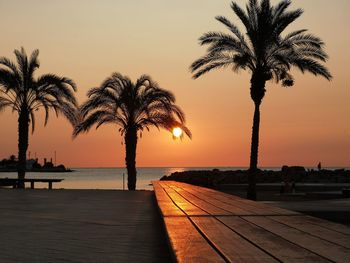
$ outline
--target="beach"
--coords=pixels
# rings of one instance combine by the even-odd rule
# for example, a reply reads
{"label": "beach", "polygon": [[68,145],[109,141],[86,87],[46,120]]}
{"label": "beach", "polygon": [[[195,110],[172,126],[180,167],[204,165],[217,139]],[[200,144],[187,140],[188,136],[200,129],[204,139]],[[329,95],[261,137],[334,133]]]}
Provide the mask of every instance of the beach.
{"label": "beach", "polygon": [[153,191],[86,190],[22,190],[0,189],[0,231],[1,235],[0,244],[1,249],[0,256],[0,262],[136,262],[170,262],[168,247]]}

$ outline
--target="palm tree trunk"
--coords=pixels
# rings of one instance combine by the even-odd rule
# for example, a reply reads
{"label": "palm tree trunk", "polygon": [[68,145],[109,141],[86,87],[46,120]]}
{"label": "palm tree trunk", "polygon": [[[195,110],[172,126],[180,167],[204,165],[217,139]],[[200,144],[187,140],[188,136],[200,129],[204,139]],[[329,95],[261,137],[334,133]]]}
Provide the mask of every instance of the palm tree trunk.
{"label": "palm tree trunk", "polygon": [[135,128],[130,128],[126,131],[125,136],[126,157],[125,159],[128,175],[128,190],[136,190],[136,178],[137,174],[136,167],[136,157],[137,137],[137,132]]}
{"label": "palm tree trunk", "polygon": [[18,188],[25,188],[25,183],[24,183],[26,168],[26,157],[28,146],[29,123],[29,114],[27,110],[22,110],[20,113],[18,120],[18,166],[17,171],[18,169],[18,179],[19,181]]}
{"label": "palm tree trunk", "polygon": [[263,98],[265,94],[265,86],[266,80],[264,79],[264,75],[258,72],[255,72],[252,77],[251,82],[251,97],[254,102],[255,109],[254,112],[252,132],[251,142],[250,165],[248,173],[248,181],[247,198],[251,200],[257,200],[256,183],[256,176],[258,169],[257,167],[258,163],[259,136],[260,120],[260,106]]}
{"label": "palm tree trunk", "polygon": [[256,200],[256,177],[257,167],[258,157],[259,137],[260,115],[260,103],[255,103],[255,107],[253,121],[252,133],[251,142],[250,165],[250,166],[248,174],[248,183],[247,198],[251,200]]}

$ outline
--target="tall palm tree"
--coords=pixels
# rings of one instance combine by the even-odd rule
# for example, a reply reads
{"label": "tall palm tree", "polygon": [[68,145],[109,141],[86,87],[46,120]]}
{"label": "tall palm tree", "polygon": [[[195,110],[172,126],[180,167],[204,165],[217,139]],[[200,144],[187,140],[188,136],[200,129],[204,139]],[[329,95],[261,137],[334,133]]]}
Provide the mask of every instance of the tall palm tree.
{"label": "tall palm tree", "polygon": [[17,65],[5,57],[0,57],[0,111],[8,107],[18,114],[18,171],[19,187],[24,189],[24,182],[26,166],[26,155],[28,147],[29,133],[29,126],[31,122],[32,134],[35,128],[35,111],[43,108],[45,112],[45,126],[48,121],[50,108],[57,114],[62,114],[74,125],[76,121],[77,103],[73,91],[76,91],[76,86],[72,80],[52,74],[45,74],[37,78],[34,77],[35,70],[39,68],[39,62],[38,60],[39,50],[34,50],[29,59],[23,47],[21,50],[14,50],[17,62]]}
{"label": "tall palm tree", "polygon": [[104,81],[100,87],[90,89],[87,95],[90,98],[80,107],[81,121],[76,127],[74,133],[75,136],[82,132],[87,132],[92,126],[96,124],[97,128],[103,124],[115,124],[119,127],[119,131],[124,138],[126,154],[125,160],[128,174],[128,190],[136,190],[136,149],[139,135],[145,129],[149,130],[150,125],[159,128],[163,128],[170,131],[175,127],[179,127],[185,132],[188,137],[191,137],[191,132],[185,125],[185,116],[183,112],[175,103],[175,97],[171,92],[160,88],[149,76],[143,75],[134,83],[129,78],[118,73],[114,73]]}
{"label": "tall palm tree", "polygon": [[282,34],[289,25],[304,13],[300,8],[291,12],[287,10],[292,1],[287,0],[281,1],[273,7],[269,0],[250,0],[246,6],[246,10],[242,9],[236,2],[231,3],[232,10],[242,23],[245,29],[244,35],[235,24],[222,16],[217,16],[216,19],[227,27],[230,33],[214,32],[209,32],[202,35],[199,40],[201,45],[208,45],[207,54],[195,61],[191,66],[194,79],[214,69],[230,67],[236,72],[241,69],[250,71],[251,75],[250,84],[250,94],[255,106],[253,121],[251,144],[250,165],[248,179],[249,183],[247,195],[249,199],[256,199],[255,176],[257,170],[258,158],[260,111],[260,106],[266,91],[265,86],[267,81],[274,80],[287,87],[294,85],[294,80],[290,72],[291,67],[294,66],[303,72],[307,71],[324,77],[329,80],[333,77],[321,62],[325,62],[328,57],[323,48],[324,44],[320,38],[307,33],[305,29],[294,31],[287,34]]}

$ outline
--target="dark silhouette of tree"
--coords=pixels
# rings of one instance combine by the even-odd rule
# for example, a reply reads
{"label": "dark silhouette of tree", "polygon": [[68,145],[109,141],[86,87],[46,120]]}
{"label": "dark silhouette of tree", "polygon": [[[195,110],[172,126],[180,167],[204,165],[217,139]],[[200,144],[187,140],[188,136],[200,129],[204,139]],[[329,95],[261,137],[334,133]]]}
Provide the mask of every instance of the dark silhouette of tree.
{"label": "dark silhouette of tree", "polygon": [[202,35],[199,40],[201,45],[208,45],[207,54],[195,61],[191,66],[194,79],[214,69],[230,67],[236,72],[241,69],[251,71],[250,88],[250,94],[255,106],[253,121],[251,145],[249,183],[247,195],[249,199],[256,200],[255,178],[257,170],[259,138],[260,106],[266,91],[265,86],[267,81],[274,80],[287,87],[294,85],[294,80],[290,72],[291,67],[295,66],[303,73],[307,71],[324,77],[329,80],[333,77],[321,62],[325,62],[328,58],[323,48],[324,44],[320,38],[307,33],[305,29],[295,31],[282,35],[286,28],[304,12],[300,9],[292,11],[287,10],[292,1],[284,0],[272,7],[269,0],[250,0],[246,6],[246,10],[242,9],[237,3],[231,2],[231,8],[242,23],[246,31],[244,35],[236,25],[223,16],[217,16],[216,19],[227,27],[230,33],[214,32],[209,32]]}
{"label": "dark silhouette of tree", "polygon": [[29,58],[23,48],[14,51],[17,61],[17,65],[5,57],[0,57],[0,111],[7,107],[11,108],[13,112],[18,112],[18,171],[19,187],[24,189],[24,182],[26,166],[26,155],[28,146],[29,134],[29,126],[31,122],[32,133],[34,132],[35,124],[35,112],[41,108],[45,109],[45,126],[49,118],[49,112],[52,108],[57,115],[62,114],[74,125],[76,121],[77,103],[73,91],[76,91],[76,86],[72,80],[64,77],[60,77],[53,74],[44,74],[37,78],[34,77],[34,72],[39,66],[38,56],[40,50],[34,50]]}
{"label": "dark silhouette of tree", "polygon": [[128,190],[136,190],[136,149],[139,135],[145,129],[149,130],[150,125],[159,128],[163,128],[170,131],[175,127],[179,127],[186,133],[188,137],[191,137],[191,132],[185,125],[185,116],[183,112],[175,103],[175,96],[170,92],[160,88],[148,75],[143,75],[134,83],[129,78],[118,73],[114,73],[102,83],[100,87],[92,88],[87,94],[89,98],[80,108],[81,122],[76,127],[74,131],[74,137],[82,132],[87,132],[92,126],[96,124],[97,128],[103,124],[115,124],[120,127],[119,131],[124,138],[126,154],[125,158],[128,175]]}

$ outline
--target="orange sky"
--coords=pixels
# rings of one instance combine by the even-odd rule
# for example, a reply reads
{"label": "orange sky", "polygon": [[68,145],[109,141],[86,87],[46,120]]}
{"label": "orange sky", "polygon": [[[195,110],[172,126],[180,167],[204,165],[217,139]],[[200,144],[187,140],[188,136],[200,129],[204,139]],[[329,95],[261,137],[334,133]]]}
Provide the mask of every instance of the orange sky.
{"label": "orange sky", "polygon": [[[142,166],[247,166],[249,162],[250,141],[253,107],[249,94],[249,74],[245,72],[235,74],[229,70],[212,72],[197,80],[192,80],[188,67],[197,58],[205,53],[205,48],[198,46],[198,38],[202,33],[212,30],[226,30],[213,18],[217,15],[224,15],[237,22],[229,7],[230,1],[194,0],[165,1],[161,0],[119,1],[114,0],[86,1],[53,0],[49,1],[0,0],[0,30],[1,34],[0,55],[14,59],[13,50],[22,46],[29,52],[36,48],[40,49],[41,68],[38,73],[54,73],[72,78],[78,85],[77,99],[82,102],[88,89],[98,85],[115,70],[134,79],[145,73],[150,74],[161,86],[174,92],[178,103],[186,113],[188,124],[193,134],[193,140],[174,141],[169,133],[154,129],[144,133],[138,145],[137,165]],[[329,1],[325,0],[309,1],[293,0],[293,8],[301,7],[306,11],[301,18],[291,26],[289,30],[306,28],[325,41],[330,60],[327,64],[335,79],[331,82],[309,75],[295,74],[295,86],[287,89],[270,82],[262,105],[259,166],[303,165],[314,166],[320,161],[326,166],[350,166],[350,126],[349,53],[350,0]],[[39,112],[35,134],[30,136],[29,149],[33,157],[35,151],[38,158],[53,157],[53,152],[57,150],[57,162],[72,167],[124,166],[124,147],[121,143],[122,139],[114,126],[106,126],[72,140],[70,124],[62,118],[56,119],[53,113],[46,128]],[[13,153],[17,155],[17,116],[9,111],[0,113],[0,159]],[[247,2],[239,0],[240,5]]]}

